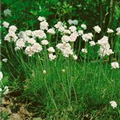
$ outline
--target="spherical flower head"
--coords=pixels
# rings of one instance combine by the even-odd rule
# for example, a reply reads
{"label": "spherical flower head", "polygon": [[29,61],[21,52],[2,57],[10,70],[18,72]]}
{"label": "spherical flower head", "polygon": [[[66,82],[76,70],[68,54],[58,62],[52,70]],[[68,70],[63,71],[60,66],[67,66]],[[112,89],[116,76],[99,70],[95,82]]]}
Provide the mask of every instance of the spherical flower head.
{"label": "spherical flower head", "polygon": [[109,33],[114,33],[114,31],[112,29],[108,28],[107,31],[107,33],[111,34]]}
{"label": "spherical flower head", "polygon": [[65,69],[62,69],[62,72],[65,73]]}
{"label": "spherical flower head", "polygon": [[117,108],[117,103],[115,101],[111,101],[110,103],[113,108],[113,109]]}
{"label": "spherical flower head", "polygon": [[97,25],[98,26],[95,26],[92,28],[96,31],[94,32],[100,33],[101,32],[101,28]]}
{"label": "spherical flower head", "polygon": [[42,40],[41,43],[41,44],[45,46],[49,44],[50,43],[46,40]]}
{"label": "spherical flower head", "polygon": [[62,38],[61,38],[63,43],[66,43],[70,41],[70,37],[67,35],[63,35]]}
{"label": "spherical flower head", "polygon": [[8,86],[5,86],[4,90],[5,88],[4,95],[8,94],[9,90]]}
{"label": "spherical flower head", "polygon": [[15,25],[11,25],[9,28],[9,32],[16,32],[17,31],[17,27]]}
{"label": "spherical flower head", "polygon": [[78,34],[76,31],[74,32],[70,35],[70,42],[75,42],[77,40]]}
{"label": "spherical flower head", "polygon": [[76,60],[78,59],[78,56],[77,55],[73,55],[73,59]]}
{"label": "spherical flower head", "polygon": [[35,43],[32,47],[32,51],[37,53],[41,52],[43,48],[42,47],[39,43]]}
{"label": "spherical flower head", "polygon": [[2,59],[3,62],[5,63],[9,60],[6,58]]}
{"label": "spherical flower head", "polygon": [[1,24],[3,24],[3,27],[8,28],[9,27],[9,23],[5,21]]}
{"label": "spherical flower head", "polygon": [[68,22],[71,26],[73,24],[74,25],[78,25],[78,20],[73,20],[69,19]]}
{"label": "spherical flower head", "polygon": [[90,46],[95,46],[95,42],[93,41],[88,42],[90,43]]}
{"label": "spherical flower head", "polygon": [[4,15],[7,16],[11,16],[11,10],[9,9],[7,9],[3,11]]}
{"label": "spherical flower head", "polygon": [[111,65],[112,69],[118,69],[120,67],[118,62],[112,62]]}
{"label": "spherical flower head", "polygon": [[59,28],[64,24],[60,21],[58,23],[53,26],[58,29]]}
{"label": "spherical flower head", "polygon": [[85,31],[87,28],[87,26],[85,24],[81,24],[81,29],[82,27]]}
{"label": "spherical flower head", "polygon": [[45,75],[47,73],[46,70],[43,70],[43,74]]}
{"label": "spherical flower head", "polygon": [[53,61],[56,57],[56,55],[54,55],[51,53],[50,52],[49,57],[50,61]]}
{"label": "spherical flower head", "polygon": [[18,39],[16,42],[16,47],[19,49],[23,48],[24,46],[25,48],[25,43],[23,39],[21,38],[22,39]]}
{"label": "spherical flower head", "polygon": [[78,32],[78,36],[79,34],[80,36],[84,34],[83,30],[79,30]]}
{"label": "spherical flower head", "polygon": [[33,50],[32,46],[27,46],[25,50],[25,53],[29,56],[31,57],[35,52]]}
{"label": "spherical flower head", "polygon": [[36,40],[34,38],[30,38],[26,40],[28,41],[27,42],[32,45],[36,43]]}
{"label": "spherical flower head", "polygon": [[40,24],[40,29],[43,30],[48,30],[48,28],[49,24],[45,21],[42,21]]}
{"label": "spherical flower head", "polygon": [[71,32],[75,32],[77,28],[74,26],[70,26],[69,28]]}
{"label": "spherical flower head", "polygon": [[0,82],[3,78],[3,74],[0,70]]}
{"label": "spherical flower head", "polygon": [[120,35],[120,27],[119,27],[116,29],[117,33],[115,34]]}
{"label": "spherical flower head", "polygon": [[82,35],[82,39],[86,42],[89,40],[92,40],[93,34],[91,33],[87,33]]}
{"label": "spherical flower head", "polygon": [[2,88],[0,88],[0,92],[2,92]]}
{"label": "spherical flower head", "polygon": [[81,50],[83,53],[87,53],[87,49],[86,48],[82,48]]}
{"label": "spherical flower head", "polygon": [[53,34],[54,36],[55,32],[54,28],[49,28],[51,29],[48,29],[47,33],[52,34]]}
{"label": "spherical flower head", "polygon": [[38,19],[40,22],[45,21],[46,21],[45,17],[39,16]]}
{"label": "spherical flower head", "polygon": [[54,53],[55,51],[55,49],[53,47],[49,47],[47,50],[49,51],[47,52]]}

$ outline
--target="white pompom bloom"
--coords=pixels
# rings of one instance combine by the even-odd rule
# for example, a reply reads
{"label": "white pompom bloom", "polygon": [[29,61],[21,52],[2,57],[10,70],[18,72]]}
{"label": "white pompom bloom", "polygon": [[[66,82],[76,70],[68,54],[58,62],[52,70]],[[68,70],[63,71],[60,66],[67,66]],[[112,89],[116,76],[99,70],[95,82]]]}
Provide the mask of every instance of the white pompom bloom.
{"label": "white pompom bloom", "polygon": [[73,55],[73,59],[76,60],[78,59],[78,56],[77,55]]}
{"label": "white pompom bloom", "polygon": [[49,24],[45,21],[42,21],[40,24],[40,29],[43,30],[48,30],[48,28]]}
{"label": "white pompom bloom", "polygon": [[9,23],[5,21],[1,24],[3,24],[3,27],[8,28],[9,27]]}
{"label": "white pompom bloom", "polygon": [[93,41],[88,42],[90,43],[90,46],[94,46],[95,44],[95,42]]}
{"label": "white pompom bloom", "polygon": [[45,75],[47,73],[46,70],[43,70],[43,74]]}
{"label": "white pompom bloom", "polygon": [[24,46],[25,48],[25,43],[23,39],[21,38],[22,39],[18,39],[16,42],[16,47],[19,49],[23,48]]}
{"label": "white pompom bloom", "polygon": [[78,20],[73,20],[69,19],[68,22],[71,26],[73,24],[74,25],[78,25]]}
{"label": "white pompom bloom", "polygon": [[0,82],[3,78],[3,74],[0,70]]}
{"label": "white pompom bloom", "polygon": [[119,68],[119,63],[117,62],[112,62],[111,65],[112,69],[115,69]]}
{"label": "white pompom bloom", "polygon": [[42,47],[39,43],[35,43],[32,47],[32,51],[37,53],[42,51],[43,48]]}
{"label": "white pompom bloom", "polygon": [[54,53],[55,51],[55,49],[53,47],[49,47],[47,50],[49,51],[47,52]]}
{"label": "white pompom bloom", "polygon": [[27,41],[28,43],[33,45],[34,43],[35,45],[36,41],[34,38],[29,38]]}
{"label": "white pompom bloom", "polygon": [[78,32],[78,36],[79,34],[80,36],[84,34],[83,30],[79,30]]}
{"label": "white pompom bloom", "polygon": [[119,27],[116,29],[117,33],[115,34],[120,35],[120,27]]}
{"label": "white pompom bloom", "polygon": [[56,55],[54,55],[51,53],[50,52],[49,57],[50,61],[54,60],[56,57]]}
{"label": "white pompom bloom", "polygon": [[58,23],[53,26],[58,29],[59,28],[64,24],[60,21]]}
{"label": "white pompom bloom", "polygon": [[36,30],[32,32],[32,34],[33,38],[37,38],[42,39],[46,38],[46,35],[44,31],[42,30]]}
{"label": "white pompom bloom", "polygon": [[35,52],[33,50],[32,46],[27,46],[25,50],[25,52],[28,56],[32,56]]}
{"label": "white pompom bloom", "polygon": [[84,53],[87,53],[87,49],[85,48],[84,48],[80,50]]}
{"label": "white pompom bloom", "polygon": [[70,26],[69,28],[71,32],[75,32],[77,28],[74,26]]}
{"label": "white pompom bloom", "polygon": [[17,27],[15,25],[11,25],[9,28],[9,32],[16,32],[17,31]]}
{"label": "white pompom bloom", "polygon": [[92,28],[96,31],[94,32],[100,33],[101,32],[101,28],[97,25],[98,26],[95,26]]}
{"label": "white pompom bloom", "polygon": [[43,17],[39,16],[38,19],[41,23],[41,21],[46,21],[45,17]]}
{"label": "white pompom bloom", "polygon": [[54,36],[55,32],[54,28],[49,28],[51,29],[48,29],[47,33],[52,34],[53,34]]}
{"label": "white pompom bloom", "polygon": [[2,61],[6,63],[8,60],[9,59],[6,58],[2,59]]}
{"label": "white pompom bloom", "polygon": [[107,31],[107,33],[114,33],[114,31],[112,29],[108,28]]}
{"label": "white pompom bloom", "polygon": [[2,88],[0,88],[0,92],[2,92]]}
{"label": "white pompom bloom", "polygon": [[63,43],[68,42],[70,41],[70,37],[66,35],[63,35],[61,39]]}
{"label": "white pompom bloom", "polygon": [[77,32],[73,32],[70,36],[70,42],[75,42],[77,40],[78,34]]}
{"label": "white pompom bloom", "polygon": [[117,108],[117,103],[115,101],[111,101],[110,103],[114,110],[114,108]]}
{"label": "white pompom bloom", "polygon": [[7,16],[11,16],[11,10],[9,9],[7,9],[3,11],[4,15]]}
{"label": "white pompom bloom", "polygon": [[13,32],[10,32],[5,36],[4,40],[5,40],[9,42],[14,41],[14,42],[18,39],[17,35]]}
{"label": "white pompom bloom", "polygon": [[71,31],[67,29],[64,29],[63,33],[64,31],[64,34],[71,34]]}
{"label": "white pompom bloom", "polygon": [[46,40],[42,40],[41,43],[43,45],[48,45],[50,43]]}
{"label": "white pompom bloom", "polygon": [[87,26],[85,24],[81,24],[81,29],[82,27],[85,31],[87,28]]}
{"label": "white pompom bloom", "polygon": [[92,40],[93,34],[91,33],[87,33],[82,35],[82,39],[86,42],[89,40]]}

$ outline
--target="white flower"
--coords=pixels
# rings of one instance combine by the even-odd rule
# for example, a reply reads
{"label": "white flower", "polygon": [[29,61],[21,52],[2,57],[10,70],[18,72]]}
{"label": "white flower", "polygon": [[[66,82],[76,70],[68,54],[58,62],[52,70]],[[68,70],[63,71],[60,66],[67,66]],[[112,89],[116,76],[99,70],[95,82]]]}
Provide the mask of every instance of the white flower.
{"label": "white flower", "polygon": [[95,44],[95,42],[93,41],[88,42],[90,43],[90,46],[94,46]]}
{"label": "white flower", "polygon": [[112,29],[108,28],[107,31],[107,33],[113,33],[114,31]]}
{"label": "white flower", "polygon": [[65,31],[65,27],[64,26],[60,26],[58,30],[58,31],[63,32]]}
{"label": "white flower", "polygon": [[117,108],[117,103],[115,101],[111,101],[110,103],[114,110],[114,108]]}
{"label": "white flower", "polygon": [[0,92],[2,92],[2,88],[0,88]]}
{"label": "white flower", "polygon": [[14,32],[9,32],[5,37],[4,39],[9,42],[14,41],[15,42],[18,38]]}
{"label": "white flower", "polygon": [[58,29],[60,27],[63,25],[61,21],[58,22],[58,23],[53,26]]}
{"label": "white flower", "polygon": [[23,39],[21,38],[22,39],[18,39],[16,42],[16,47],[19,49],[23,48],[24,46],[25,48],[25,43]]}
{"label": "white flower", "polygon": [[69,19],[68,22],[71,26],[73,24],[74,25],[78,25],[78,20],[73,20]]}
{"label": "white flower", "polygon": [[32,34],[33,38],[37,38],[38,37],[40,39],[46,38],[46,35],[44,31],[42,30],[36,30],[32,32]]}
{"label": "white flower", "polygon": [[1,24],[3,24],[3,27],[8,28],[9,27],[9,23],[5,21]]}
{"label": "white flower", "polygon": [[32,36],[32,31],[30,30],[26,30],[25,33],[27,36]]}
{"label": "white flower", "polygon": [[54,53],[55,51],[55,49],[53,47],[49,47],[47,50],[49,51],[47,52]]}
{"label": "white flower", "polygon": [[83,35],[83,30],[79,30],[78,33],[78,35],[81,35],[79,36]]}
{"label": "white flower", "polygon": [[70,36],[70,42],[75,42],[78,36],[78,33],[77,32],[73,32]]}
{"label": "white flower", "polygon": [[51,53],[50,52],[49,57],[50,61],[54,60],[56,57],[56,55],[54,55]]}
{"label": "white flower", "polygon": [[72,32],[70,30],[66,29],[65,28],[63,32],[66,34],[70,34]]}
{"label": "white flower", "polygon": [[87,49],[86,48],[82,48],[81,50],[83,53],[87,53]]}
{"label": "white flower", "polygon": [[48,30],[48,28],[49,24],[45,21],[42,21],[40,24],[40,29],[43,30]]}
{"label": "white flower", "polygon": [[38,52],[42,51],[42,47],[39,43],[35,43],[32,47],[33,52],[39,53]]}
{"label": "white flower", "polygon": [[43,17],[39,16],[38,19],[41,23],[41,21],[46,21],[45,17]]}
{"label": "white flower", "polygon": [[86,42],[89,40],[92,40],[93,34],[91,33],[87,33],[82,35],[82,39]]}
{"label": "white flower", "polygon": [[42,40],[41,43],[43,45],[48,45],[50,43],[46,40]]}
{"label": "white flower", "polygon": [[77,55],[73,55],[73,59],[76,60],[78,59],[78,56]]}
{"label": "white flower", "polygon": [[3,11],[4,15],[7,16],[11,16],[11,10],[9,9],[7,9]]}
{"label": "white flower", "polygon": [[69,28],[71,32],[75,32],[77,28],[74,26],[70,26]]}
{"label": "white flower", "polygon": [[4,90],[5,88],[4,95],[8,94],[9,90],[8,86],[5,86]]}
{"label": "white flower", "polygon": [[85,31],[87,28],[87,26],[85,24],[81,24],[81,29],[82,27]]}
{"label": "white flower", "polygon": [[32,45],[36,43],[36,40],[34,38],[30,38],[26,41],[31,44],[32,44]]}
{"label": "white flower", "polygon": [[119,63],[117,62],[112,62],[111,65],[112,69],[115,69],[119,68]]}
{"label": "white flower", "polygon": [[0,82],[3,78],[3,74],[0,70]]}
{"label": "white flower", "polygon": [[2,61],[6,63],[8,60],[9,59],[6,58],[2,59]]}
{"label": "white flower", "polygon": [[27,46],[25,50],[25,52],[28,56],[32,56],[35,52],[34,52],[32,47],[31,46]]}
{"label": "white flower", "polygon": [[50,30],[49,28],[47,32],[50,34],[55,34],[55,32],[54,28],[50,28]]}
{"label": "white flower", "polygon": [[98,26],[95,26],[92,28],[96,31],[94,32],[100,33],[101,32],[101,28],[97,25]]}
{"label": "white flower", "polygon": [[62,69],[63,74],[65,71],[65,69]]}
{"label": "white flower", "polygon": [[62,38],[61,38],[63,43],[68,42],[70,41],[70,37],[66,35],[63,35]]}
{"label": "white flower", "polygon": [[46,70],[43,70],[43,74],[45,75],[47,73]]}
{"label": "white flower", "polygon": [[115,34],[120,35],[120,27],[119,27],[116,29],[117,33]]}
{"label": "white flower", "polygon": [[16,32],[17,28],[16,26],[12,25],[9,27],[9,32]]}

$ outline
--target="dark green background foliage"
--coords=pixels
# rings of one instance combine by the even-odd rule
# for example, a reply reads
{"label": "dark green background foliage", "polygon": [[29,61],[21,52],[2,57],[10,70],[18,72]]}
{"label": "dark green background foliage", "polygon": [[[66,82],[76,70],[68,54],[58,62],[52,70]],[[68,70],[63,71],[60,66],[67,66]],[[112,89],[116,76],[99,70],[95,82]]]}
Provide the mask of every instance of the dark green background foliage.
{"label": "dark green background foliage", "polygon": [[4,11],[6,9],[10,9],[12,12],[12,16],[6,17],[2,14],[3,21],[7,21],[13,24],[18,25],[16,26],[22,30],[32,28],[30,29],[39,27],[37,20],[38,16],[44,16],[50,21],[48,22],[52,24],[58,20],[62,20],[62,21],[70,19],[77,19],[81,22],[85,22],[90,28],[98,24],[105,32],[107,27],[113,28],[113,29],[120,25],[120,1],[118,0],[2,0],[2,11]]}

